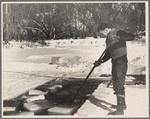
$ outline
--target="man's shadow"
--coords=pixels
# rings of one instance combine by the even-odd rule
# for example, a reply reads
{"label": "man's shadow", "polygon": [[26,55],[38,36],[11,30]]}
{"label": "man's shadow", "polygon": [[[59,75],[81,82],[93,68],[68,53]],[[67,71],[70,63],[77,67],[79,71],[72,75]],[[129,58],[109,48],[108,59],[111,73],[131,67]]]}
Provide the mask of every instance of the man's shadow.
{"label": "man's shadow", "polygon": [[103,100],[98,99],[94,96],[92,94],[92,97],[91,95],[89,99],[88,99],[90,102],[98,107],[99,107],[110,112],[114,111],[109,108],[111,107],[108,107],[102,104],[104,103],[110,106],[114,105],[110,103]]}

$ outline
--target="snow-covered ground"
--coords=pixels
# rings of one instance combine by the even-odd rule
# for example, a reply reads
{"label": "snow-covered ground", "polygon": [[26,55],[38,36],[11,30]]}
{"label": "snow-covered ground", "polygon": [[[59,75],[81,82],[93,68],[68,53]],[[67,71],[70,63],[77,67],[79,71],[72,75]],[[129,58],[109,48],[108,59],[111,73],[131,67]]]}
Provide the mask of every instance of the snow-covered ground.
{"label": "snow-covered ground", "polygon": [[113,94],[112,86],[111,84],[110,88],[106,88],[107,86],[108,85],[103,83],[98,86],[98,87],[93,93],[90,97],[90,98],[86,100],[84,104],[79,108],[76,114],[74,114],[75,117],[79,117],[98,118],[144,118],[149,116],[149,113],[148,92],[145,91],[147,90],[144,85],[125,85],[126,97],[126,102],[127,108],[128,109],[124,110],[124,115],[106,115],[110,112],[115,111],[115,109],[111,108],[110,109],[111,105],[116,105],[117,101],[116,99],[116,95]]}
{"label": "snow-covered ground", "polygon": [[[58,40],[46,41],[48,45],[49,46],[43,46],[37,43],[30,43],[24,42],[20,43],[16,42],[10,42],[10,48],[3,48],[3,71],[29,72],[40,73],[48,75],[56,75],[57,71],[59,74],[68,75],[87,75],[93,66],[93,62],[98,59],[104,50],[106,46],[105,45],[105,38],[101,39],[87,38],[88,39],[66,40]],[[136,75],[146,74],[147,55],[147,51],[148,51],[145,43],[132,41],[133,42],[127,42],[128,62],[128,70],[127,74],[138,74]],[[109,60],[109,61],[96,68],[92,74],[92,75],[96,76],[100,76],[102,74],[111,74],[111,60]]]}

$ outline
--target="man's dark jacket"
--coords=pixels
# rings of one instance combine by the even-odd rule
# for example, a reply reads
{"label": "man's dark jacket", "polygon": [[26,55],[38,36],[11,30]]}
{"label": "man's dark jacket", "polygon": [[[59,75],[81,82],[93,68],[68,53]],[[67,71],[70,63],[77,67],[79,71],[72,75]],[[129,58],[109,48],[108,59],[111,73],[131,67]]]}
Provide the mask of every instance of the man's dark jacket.
{"label": "man's dark jacket", "polygon": [[106,52],[103,58],[102,57],[102,62],[105,62],[111,58],[113,59],[111,60],[114,60],[120,57],[125,56],[127,55],[126,42],[126,41],[130,41],[134,40],[134,35],[130,33],[127,33],[121,30],[112,29],[107,36],[106,40],[106,44],[107,48],[110,44],[110,46]]}

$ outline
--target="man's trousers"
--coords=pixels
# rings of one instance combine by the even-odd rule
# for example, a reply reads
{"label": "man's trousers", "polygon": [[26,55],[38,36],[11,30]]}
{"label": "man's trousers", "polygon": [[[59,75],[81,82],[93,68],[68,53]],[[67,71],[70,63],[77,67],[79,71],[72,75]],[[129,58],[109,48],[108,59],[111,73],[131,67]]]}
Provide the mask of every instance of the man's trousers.
{"label": "man's trousers", "polygon": [[114,60],[112,60],[112,72],[113,86],[114,92],[115,90],[114,94],[119,95],[125,95],[125,90],[124,85],[127,69],[127,61],[128,63],[126,55],[121,57],[120,57]]}

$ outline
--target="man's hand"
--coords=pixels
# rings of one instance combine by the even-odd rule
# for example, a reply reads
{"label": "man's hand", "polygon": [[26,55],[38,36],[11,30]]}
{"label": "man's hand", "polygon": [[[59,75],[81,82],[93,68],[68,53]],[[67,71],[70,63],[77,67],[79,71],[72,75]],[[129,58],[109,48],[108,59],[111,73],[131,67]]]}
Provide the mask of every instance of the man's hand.
{"label": "man's hand", "polygon": [[99,65],[103,62],[99,61],[96,61],[93,63],[95,67],[101,66]]}

